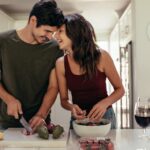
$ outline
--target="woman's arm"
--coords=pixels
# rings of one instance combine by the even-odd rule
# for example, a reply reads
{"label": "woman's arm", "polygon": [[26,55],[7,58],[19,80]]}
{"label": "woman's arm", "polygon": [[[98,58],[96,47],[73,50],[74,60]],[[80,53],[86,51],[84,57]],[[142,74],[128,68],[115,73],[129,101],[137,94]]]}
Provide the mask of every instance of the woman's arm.
{"label": "woman's arm", "polygon": [[68,93],[68,89],[66,81],[65,72],[64,61],[64,57],[59,58],[56,62],[56,71],[58,82],[60,95],[61,103],[62,107],[66,109],[66,110],[70,110],[71,111],[73,116],[78,119],[82,119],[84,115],[84,113],[78,105],[74,104],[73,105],[69,99]]}
{"label": "woman's arm", "polygon": [[72,105],[70,101],[69,102],[68,91],[66,81],[65,74],[64,61],[64,57],[59,58],[56,62],[56,71],[57,77],[59,88],[61,103],[62,107],[68,110],[71,110],[72,109]]}
{"label": "woman's arm", "polygon": [[106,111],[108,107],[114,103],[122,97],[124,93],[124,88],[122,84],[121,80],[114,64],[112,59],[109,54],[105,51],[102,51],[102,53],[100,63],[98,67],[99,67],[99,69],[103,71],[108,79],[112,85],[114,89],[114,90],[110,95],[99,102],[94,106],[88,115],[91,118],[95,118],[97,119],[102,117]]}
{"label": "woman's arm", "polygon": [[124,94],[124,88],[122,84],[121,80],[115,66],[113,61],[111,57],[106,51],[102,51],[102,64],[104,65],[102,65],[106,76],[110,82],[114,89],[114,91],[105,99],[104,99],[108,106],[112,105],[115,102],[121,98]]}

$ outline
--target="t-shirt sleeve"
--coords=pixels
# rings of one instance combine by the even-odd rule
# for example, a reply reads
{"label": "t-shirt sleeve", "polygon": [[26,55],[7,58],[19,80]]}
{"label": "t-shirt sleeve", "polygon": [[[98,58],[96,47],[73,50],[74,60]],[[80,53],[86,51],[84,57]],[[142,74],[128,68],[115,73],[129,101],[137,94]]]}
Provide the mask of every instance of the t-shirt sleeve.
{"label": "t-shirt sleeve", "polygon": [[55,69],[56,61],[58,58],[63,56],[64,54],[63,50],[61,50],[58,48],[56,53],[53,65],[53,69],[54,67]]}

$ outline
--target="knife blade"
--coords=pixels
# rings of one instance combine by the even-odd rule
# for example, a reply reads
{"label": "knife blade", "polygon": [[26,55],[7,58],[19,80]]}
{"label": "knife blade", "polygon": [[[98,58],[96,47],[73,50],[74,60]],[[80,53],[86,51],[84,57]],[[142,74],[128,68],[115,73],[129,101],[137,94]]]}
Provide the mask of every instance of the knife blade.
{"label": "knife blade", "polygon": [[23,115],[20,115],[19,118],[19,120],[22,125],[28,132],[32,133],[33,131],[31,127],[30,126],[30,125],[26,120]]}

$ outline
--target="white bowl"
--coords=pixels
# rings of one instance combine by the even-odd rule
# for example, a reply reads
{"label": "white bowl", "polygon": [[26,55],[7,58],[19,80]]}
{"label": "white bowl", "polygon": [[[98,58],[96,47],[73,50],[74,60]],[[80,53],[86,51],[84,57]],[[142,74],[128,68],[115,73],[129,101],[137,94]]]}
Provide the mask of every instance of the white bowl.
{"label": "white bowl", "polygon": [[110,130],[111,126],[111,122],[109,120],[105,119],[101,119],[101,121],[107,123],[103,125],[94,125],[94,126],[79,124],[79,120],[74,120],[73,123],[73,128],[75,132],[78,136],[85,137],[103,137],[107,135]]}

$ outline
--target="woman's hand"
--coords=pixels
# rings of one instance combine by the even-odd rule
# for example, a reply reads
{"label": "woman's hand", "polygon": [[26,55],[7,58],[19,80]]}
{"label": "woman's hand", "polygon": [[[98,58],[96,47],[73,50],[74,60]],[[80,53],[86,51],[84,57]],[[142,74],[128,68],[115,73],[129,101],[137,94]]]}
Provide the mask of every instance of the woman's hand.
{"label": "woman's hand", "polygon": [[90,120],[94,121],[98,121],[102,118],[106,111],[108,106],[107,105],[105,101],[105,100],[98,102],[97,104],[93,106],[93,107],[87,116]]}
{"label": "woman's hand", "polygon": [[73,117],[80,120],[80,119],[84,119],[86,114],[86,111],[82,110],[78,105],[74,104],[73,105],[72,110],[71,110]]}

